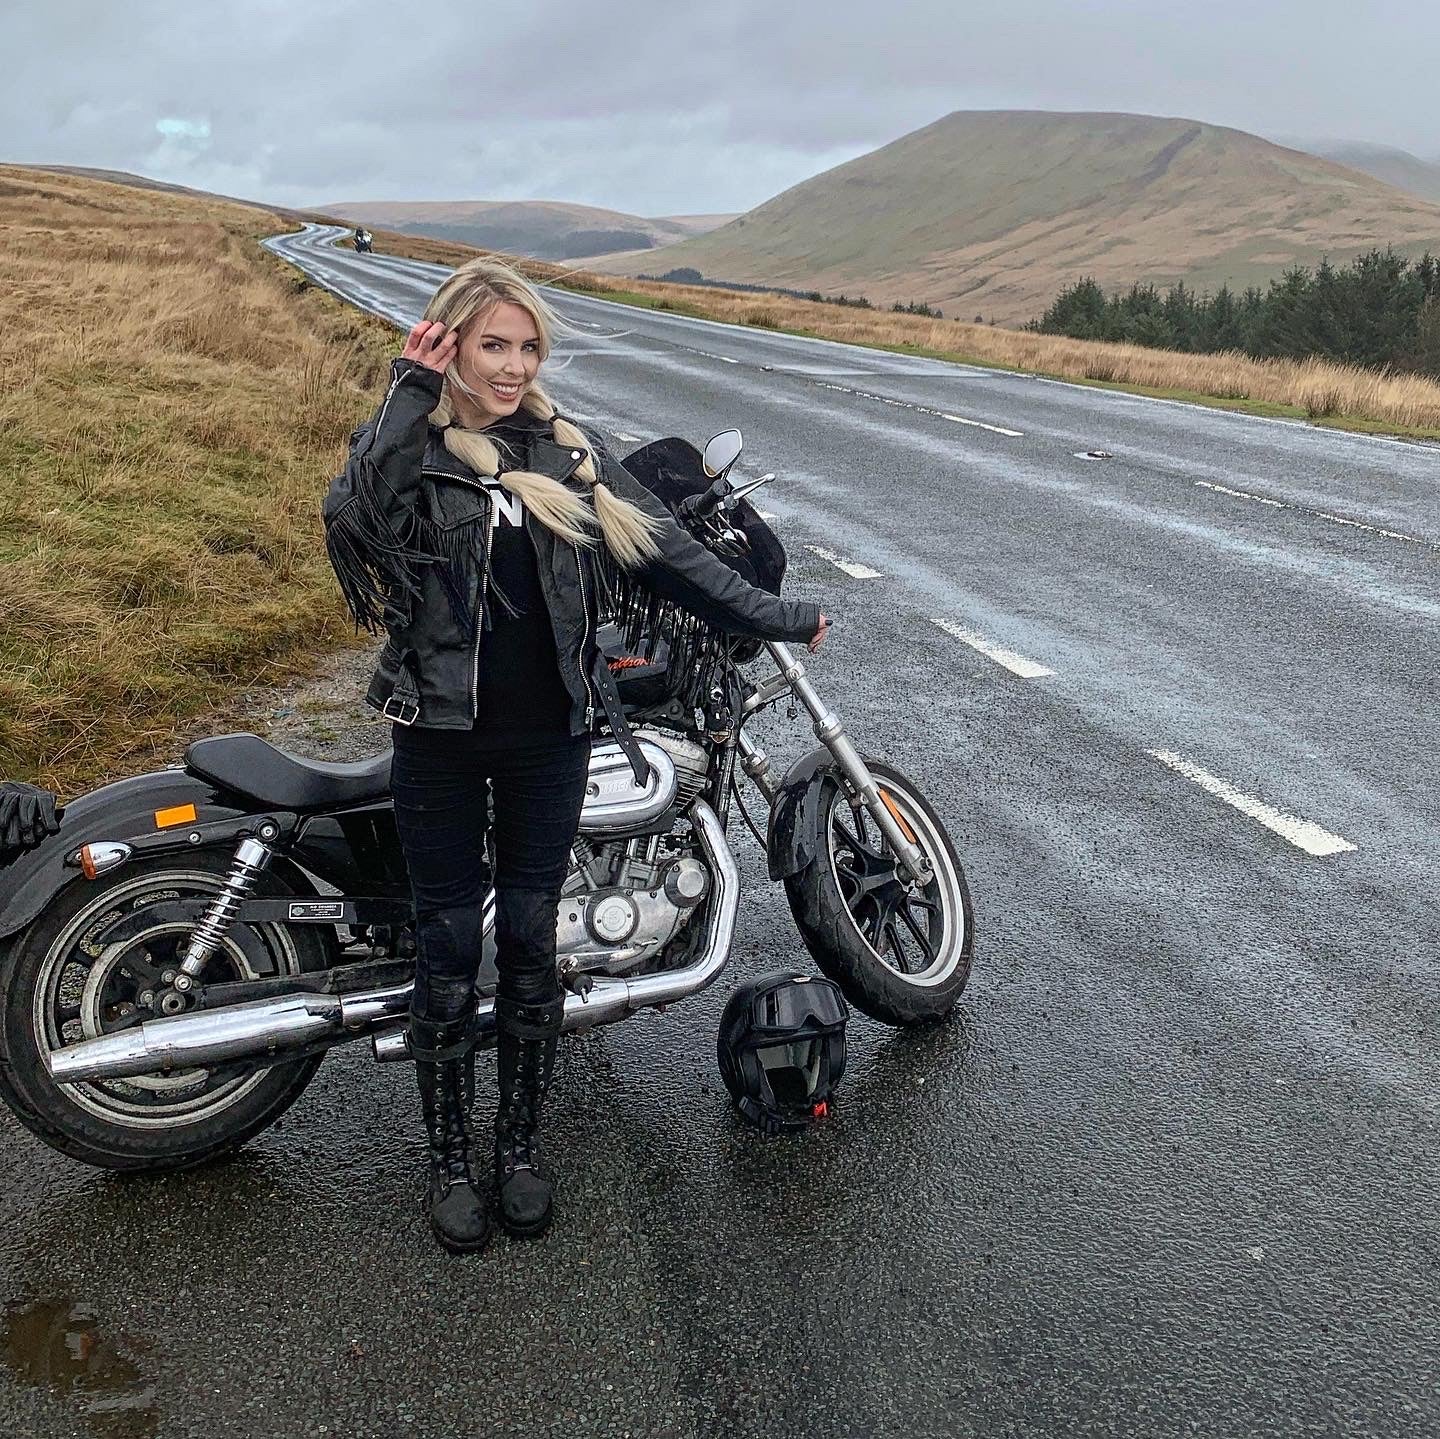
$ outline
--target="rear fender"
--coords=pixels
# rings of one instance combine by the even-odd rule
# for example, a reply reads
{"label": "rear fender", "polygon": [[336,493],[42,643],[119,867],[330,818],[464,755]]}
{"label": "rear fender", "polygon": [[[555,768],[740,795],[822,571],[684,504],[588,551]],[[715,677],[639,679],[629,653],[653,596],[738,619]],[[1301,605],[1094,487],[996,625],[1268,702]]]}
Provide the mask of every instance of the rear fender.
{"label": "rear fender", "polygon": [[835,760],[827,748],[818,746],[795,762],[783,778],[778,795],[771,808],[767,847],[770,879],[777,881],[796,875],[818,857],[822,781],[826,771],[835,770]]}
{"label": "rear fender", "polygon": [[[65,858],[88,841],[121,840],[157,835],[156,812],[194,804],[196,825],[217,825],[244,818],[247,812],[226,804],[213,786],[178,767],[124,779],[84,795],[64,807],[59,831],[0,869],[0,940],[15,934],[33,922],[63,888],[72,883],[88,883],[78,869],[65,865]],[[176,827],[177,838],[196,826]],[[305,891],[313,887],[302,881]]]}

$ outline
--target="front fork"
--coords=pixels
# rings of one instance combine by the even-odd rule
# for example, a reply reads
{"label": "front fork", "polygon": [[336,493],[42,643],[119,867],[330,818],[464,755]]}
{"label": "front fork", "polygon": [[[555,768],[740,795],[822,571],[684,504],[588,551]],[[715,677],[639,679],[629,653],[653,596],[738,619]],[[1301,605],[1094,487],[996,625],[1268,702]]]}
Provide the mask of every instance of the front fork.
{"label": "front fork", "polygon": [[[914,842],[913,833],[900,815],[886,802],[862,757],[847,736],[844,725],[809,682],[803,662],[782,642],[766,641],[766,646],[780,673],[757,688],[745,702],[744,713],[747,717],[764,705],[788,693],[800,701],[812,717],[815,735],[830,752],[858,799],[889,842],[902,867],[914,882],[924,887],[934,879],[930,861]],[[773,803],[778,786],[769,772],[769,762],[762,749],[741,728],[738,737],[742,768]]]}

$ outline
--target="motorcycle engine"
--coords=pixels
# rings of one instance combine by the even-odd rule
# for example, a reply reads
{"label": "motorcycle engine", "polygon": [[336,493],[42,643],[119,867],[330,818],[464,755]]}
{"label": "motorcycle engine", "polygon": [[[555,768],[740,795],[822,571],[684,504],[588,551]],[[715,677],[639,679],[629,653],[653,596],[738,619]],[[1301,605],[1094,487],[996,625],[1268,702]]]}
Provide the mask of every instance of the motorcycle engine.
{"label": "motorcycle engine", "polygon": [[[639,969],[668,944],[709,892],[712,880],[707,866],[695,855],[692,837],[667,828],[663,831],[610,839],[583,833],[575,840],[571,867],[560,901],[557,930],[557,955],[562,972],[622,975]],[[664,749],[676,766],[677,792],[669,816],[685,808],[702,789],[708,775],[710,756],[702,746],[670,732],[646,727],[636,732]]]}

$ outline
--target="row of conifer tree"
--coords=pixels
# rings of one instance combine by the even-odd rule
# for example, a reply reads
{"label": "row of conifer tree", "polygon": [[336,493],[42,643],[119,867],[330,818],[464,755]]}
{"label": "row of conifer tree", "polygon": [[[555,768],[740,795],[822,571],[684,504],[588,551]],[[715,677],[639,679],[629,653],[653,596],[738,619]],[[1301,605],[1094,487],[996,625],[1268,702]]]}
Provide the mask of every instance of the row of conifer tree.
{"label": "row of conifer tree", "polygon": [[1324,261],[1313,270],[1296,265],[1264,289],[1255,286],[1238,293],[1223,285],[1216,293],[1198,293],[1180,282],[1163,292],[1153,284],[1135,284],[1127,291],[1106,292],[1090,277],[1064,289],[1030,330],[1085,339],[1131,342],[1147,346],[1196,353],[1238,351],[1257,358],[1318,356],[1341,363],[1440,375],[1440,260],[1428,253],[1417,261],[1391,250],[1375,250],[1340,268]]}

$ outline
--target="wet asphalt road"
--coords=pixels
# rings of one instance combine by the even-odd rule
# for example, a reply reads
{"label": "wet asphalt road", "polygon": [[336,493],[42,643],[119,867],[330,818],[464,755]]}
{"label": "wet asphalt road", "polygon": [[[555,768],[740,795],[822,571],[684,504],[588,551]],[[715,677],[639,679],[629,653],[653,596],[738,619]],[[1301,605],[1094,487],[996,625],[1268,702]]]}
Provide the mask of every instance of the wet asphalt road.
{"label": "wet asphalt road", "polygon": [[[966,857],[980,931],[972,986],[953,1024],[917,1035],[851,1023],[852,1064],[832,1123],[803,1139],[765,1142],[736,1126],[714,1073],[713,1034],[728,982],[676,1009],[566,1044],[550,1124],[565,1208],[550,1237],[459,1262],[436,1251],[417,1213],[419,1150],[409,1072],[337,1051],[283,1124],[226,1165],[159,1181],[114,1180],[61,1160],[0,1116],[1,1429],[33,1434],[1232,1435],[1427,1435],[1437,1433],[1437,1021],[1434,647],[1440,451],[640,312],[556,294],[578,331],[550,371],[557,398],[625,440],[743,428],[746,473],[779,472],[764,502],[790,552],[792,593],[822,601],[838,626],[811,672],[866,747],[922,780]],[[413,319],[443,271],[320,248],[313,238],[290,247],[305,267],[396,320]],[[804,956],[780,895],[744,831],[737,976]],[[772,754],[798,754],[808,736],[776,716],[761,734]],[[807,545],[880,573],[856,579]]]}

